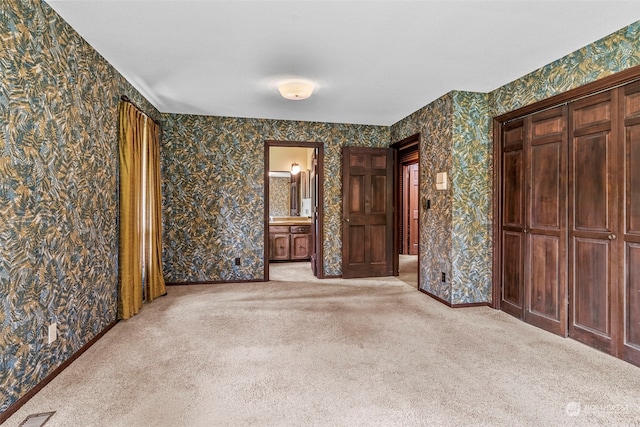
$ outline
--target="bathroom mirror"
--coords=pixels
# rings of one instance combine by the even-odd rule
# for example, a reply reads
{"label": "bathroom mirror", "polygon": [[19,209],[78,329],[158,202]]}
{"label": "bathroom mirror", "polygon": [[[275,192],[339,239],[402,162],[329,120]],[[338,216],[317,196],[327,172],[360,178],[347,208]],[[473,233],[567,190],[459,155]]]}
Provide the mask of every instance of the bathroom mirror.
{"label": "bathroom mirror", "polygon": [[269,174],[269,213],[270,217],[291,216],[290,210],[291,208],[291,176],[290,172],[280,171],[276,171]]}

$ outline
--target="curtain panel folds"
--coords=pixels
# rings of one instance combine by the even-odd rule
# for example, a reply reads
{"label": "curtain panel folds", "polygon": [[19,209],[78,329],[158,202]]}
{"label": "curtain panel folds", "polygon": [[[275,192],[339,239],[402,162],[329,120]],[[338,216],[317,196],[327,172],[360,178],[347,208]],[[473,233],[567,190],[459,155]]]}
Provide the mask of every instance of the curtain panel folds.
{"label": "curtain panel folds", "polygon": [[163,275],[162,258],[162,199],[160,165],[160,127],[153,121],[147,118],[147,157],[146,203],[147,209],[146,246],[145,267],[145,293],[147,301],[151,301],[156,298],[167,294]]}
{"label": "curtain panel folds", "polygon": [[129,102],[120,102],[119,107],[119,155],[120,165],[119,266],[118,318],[127,319],[138,313],[142,306],[144,299],[150,301],[167,293],[163,276],[161,256],[162,252],[161,190],[160,177],[159,126]]}

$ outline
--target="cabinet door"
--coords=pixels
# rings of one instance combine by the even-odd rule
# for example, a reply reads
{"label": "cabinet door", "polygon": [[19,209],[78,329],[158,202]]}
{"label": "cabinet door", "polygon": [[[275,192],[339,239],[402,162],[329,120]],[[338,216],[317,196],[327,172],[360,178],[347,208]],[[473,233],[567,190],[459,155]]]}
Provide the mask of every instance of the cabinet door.
{"label": "cabinet door", "polygon": [[618,157],[617,105],[617,90],[612,90],[571,103],[571,144],[569,164],[570,194],[570,248],[569,255],[570,277],[570,313],[569,336],[606,352],[612,352],[612,323],[615,319],[612,302],[617,300],[617,265],[619,261],[614,243],[618,233],[618,185],[620,165]]}
{"label": "cabinet door", "polygon": [[290,234],[277,234],[273,233],[275,234],[270,234],[269,241],[270,239],[270,248],[271,260],[288,260],[290,253]]}
{"label": "cabinet door", "polygon": [[311,238],[310,234],[291,234],[291,260],[310,259],[310,244]]}

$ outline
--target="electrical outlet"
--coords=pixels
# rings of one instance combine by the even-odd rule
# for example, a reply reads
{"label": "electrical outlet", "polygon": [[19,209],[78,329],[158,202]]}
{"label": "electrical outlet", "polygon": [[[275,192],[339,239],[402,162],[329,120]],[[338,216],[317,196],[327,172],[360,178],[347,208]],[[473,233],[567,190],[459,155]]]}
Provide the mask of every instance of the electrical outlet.
{"label": "electrical outlet", "polygon": [[441,276],[441,280],[443,283],[446,282],[446,273],[444,272],[442,272]]}
{"label": "electrical outlet", "polygon": [[57,323],[51,323],[48,328],[48,344],[50,344],[57,340]]}
{"label": "electrical outlet", "polygon": [[236,266],[240,266],[241,264],[240,257],[236,257],[235,260],[235,264]]}

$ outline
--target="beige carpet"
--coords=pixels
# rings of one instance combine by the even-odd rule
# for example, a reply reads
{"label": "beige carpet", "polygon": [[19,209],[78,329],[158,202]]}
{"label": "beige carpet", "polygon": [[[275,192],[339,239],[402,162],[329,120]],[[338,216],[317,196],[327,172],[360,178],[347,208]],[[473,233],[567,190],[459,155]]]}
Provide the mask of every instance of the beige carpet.
{"label": "beige carpet", "polygon": [[146,306],[139,315],[116,326],[4,424],[16,427],[28,414],[53,410],[58,411],[45,426],[361,426],[502,425],[506,426],[583,425],[637,425],[640,415],[640,369],[569,339],[559,338],[487,307],[450,309],[395,278],[347,281],[338,279],[319,281],[310,277],[307,264],[271,266],[272,282],[170,287],[167,295]]}
{"label": "beige carpet", "polygon": [[416,288],[418,284],[418,255],[399,255],[399,274],[398,279]]}

